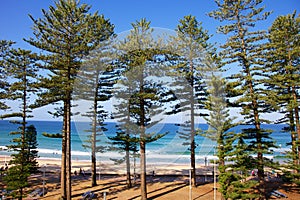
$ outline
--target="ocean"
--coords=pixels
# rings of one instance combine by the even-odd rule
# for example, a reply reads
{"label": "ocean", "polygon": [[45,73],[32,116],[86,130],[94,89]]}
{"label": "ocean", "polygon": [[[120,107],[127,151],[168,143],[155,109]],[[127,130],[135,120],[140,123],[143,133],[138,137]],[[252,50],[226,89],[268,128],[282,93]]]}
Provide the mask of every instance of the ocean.
{"label": "ocean", "polygon": [[[168,132],[168,134],[156,141],[147,144],[146,151],[146,157],[148,163],[180,164],[189,163],[189,155],[188,146],[183,145],[184,139],[183,140],[178,133],[183,128],[175,124],[167,123],[162,123],[157,125],[149,130],[149,133],[155,132],[160,133]],[[38,149],[40,158],[60,159],[61,155],[61,139],[57,138],[47,138],[42,135],[43,132],[52,133],[61,133],[62,126],[62,122],[56,121],[29,121],[27,125],[35,125],[37,132]],[[89,126],[89,122],[72,122],[72,132],[71,139],[72,159],[77,160],[90,160],[90,151],[82,146],[88,138],[89,133],[85,131]],[[261,126],[264,128],[273,130],[272,137],[280,148],[274,150],[274,154],[269,156],[273,156],[274,159],[281,160],[285,152],[291,148],[287,144],[290,140],[290,133],[282,132],[283,124],[270,124]],[[197,146],[196,151],[196,160],[197,164],[203,164],[204,160],[213,158],[214,150],[216,143],[208,138],[197,136],[196,139]],[[18,125],[13,124],[6,120],[0,120],[0,155],[8,155],[12,153],[7,151],[5,148],[15,136],[8,134],[12,131],[17,130]],[[114,122],[107,122],[107,129],[99,138],[102,140],[97,145],[109,146],[110,140],[107,138],[115,135],[116,130]],[[109,158],[119,159],[124,155],[123,153],[114,151],[110,151],[103,153],[97,153],[97,160],[105,162],[112,162]],[[203,130],[207,130],[208,126],[205,124],[199,124],[198,127]],[[236,132],[240,131],[243,126],[239,126],[231,129]]]}

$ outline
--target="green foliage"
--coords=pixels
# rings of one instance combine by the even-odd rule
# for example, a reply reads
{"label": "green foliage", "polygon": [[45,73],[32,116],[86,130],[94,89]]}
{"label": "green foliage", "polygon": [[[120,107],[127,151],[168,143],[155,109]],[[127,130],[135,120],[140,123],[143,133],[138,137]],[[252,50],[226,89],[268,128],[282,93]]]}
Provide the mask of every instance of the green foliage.
{"label": "green foliage", "polygon": [[62,134],[60,133],[56,133],[52,134],[54,133],[49,133],[43,132],[42,135],[49,138],[62,138]]}
{"label": "green foliage", "polygon": [[299,142],[300,134],[299,109],[299,92],[298,92],[300,83],[299,58],[300,51],[299,47],[300,43],[299,35],[300,31],[300,17],[296,15],[296,10],[294,13],[277,17],[269,29],[268,39],[269,39],[267,46],[266,60],[268,64],[266,71],[268,75],[265,81],[265,84],[271,92],[269,93],[271,98],[269,98],[270,104],[275,108],[273,109],[283,114],[282,118],[278,120],[278,123],[286,123],[287,125],[283,131],[290,132],[291,136],[291,152],[288,153],[288,157],[289,161],[287,167],[292,170],[289,177],[292,177],[295,182],[299,184],[299,175],[300,164],[299,166],[300,154]]}
{"label": "green foliage", "polygon": [[23,188],[27,186],[27,178],[30,174],[30,172],[35,172],[37,169],[37,161],[36,163],[37,152],[36,129],[32,126],[27,126],[27,119],[31,117],[30,113],[32,113],[30,99],[30,95],[34,94],[37,89],[35,81],[37,76],[36,61],[36,55],[28,51],[20,49],[11,49],[8,54],[6,59],[7,69],[7,73],[10,75],[11,81],[9,89],[9,99],[21,102],[20,103],[20,111],[18,112],[8,114],[5,116],[22,118],[19,120],[11,121],[12,123],[20,125],[18,130],[9,133],[12,135],[17,135],[20,136],[12,139],[13,144],[8,145],[7,148],[13,151],[12,157],[14,158],[9,163],[15,165],[9,169],[6,181],[8,187],[19,190],[18,197],[22,199],[23,192]]}
{"label": "green foliage", "polygon": [[[7,81],[8,72],[7,69],[8,68],[7,65],[6,60],[11,48],[11,46],[13,43],[12,41],[0,40],[0,89],[0,110],[5,110],[9,108],[9,107],[5,102],[9,96],[8,89],[9,91],[9,84]],[[4,115],[2,115],[0,116],[2,119],[8,117]]]}
{"label": "green foliage", "polygon": [[24,137],[24,141],[20,138],[12,139],[16,144],[7,146],[8,148],[13,150],[15,153],[12,154],[13,159],[10,162],[11,166],[8,171],[6,177],[5,175],[4,180],[9,190],[18,190],[18,193],[14,192],[13,195],[14,197],[21,198],[23,195],[23,188],[27,187],[29,186],[28,179],[31,173],[37,172],[38,168],[38,162],[35,160],[38,156],[37,145],[36,135],[37,133],[35,127],[31,125],[26,127],[26,131]]}
{"label": "green foliage", "polygon": [[[148,133],[147,130],[156,124],[162,119],[154,119],[160,114],[164,113],[164,104],[168,101],[167,90],[161,78],[166,72],[162,69],[163,65],[158,57],[163,57],[165,51],[164,50],[159,42],[155,42],[152,35],[153,30],[150,27],[150,23],[145,18],[132,24],[133,28],[127,37],[117,45],[117,48],[121,53],[118,59],[118,63],[122,68],[121,78],[118,82],[118,87],[115,95],[119,102],[117,106],[120,112],[116,115],[114,115],[115,119],[119,120],[123,123],[136,126],[135,130],[137,130],[139,142],[140,142],[141,194],[142,199],[147,199],[146,182],[146,158],[145,151],[147,142],[151,142],[160,138],[166,134]],[[131,131],[124,133],[127,134],[131,134]]]}
{"label": "green foliage", "polygon": [[[296,165],[295,160],[299,159],[298,158],[298,154],[296,154],[292,151],[288,151],[290,152],[287,152],[286,157],[288,159],[282,166],[284,170],[283,171],[283,180],[286,182],[292,182],[300,186],[300,173],[298,173],[300,170],[300,165],[297,163]],[[297,145],[296,147],[298,147]]]}
{"label": "green foliage", "polygon": [[37,132],[35,127],[32,125],[26,127],[25,135],[26,149],[26,163],[28,164],[30,173],[34,173],[38,171],[38,163],[36,160],[38,157],[37,145],[38,146],[36,135],[37,137]]}
{"label": "green foliage", "polygon": [[256,185],[257,181],[246,180],[250,170],[254,168],[253,160],[250,155],[249,146],[244,141],[244,135],[230,131],[230,129],[238,125],[237,123],[233,123],[234,119],[230,117],[226,102],[226,95],[225,91],[226,85],[226,81],[215,73],[212,73],[208,82],[208,91],[209,95],[206,103],[206,107],[210,112],[209,117],[205,117],[209,127],[204,136],[209,138],[217,142],[217,152],[219,167],[219,182],[220,186],[219,190],[225,199],[250,199],[255,197],[256,195],[251,193]]}
{"label": "green foliage", "polygon": [[4,181],[7,185],[7,189],[10,190],[18,190],[18,192],[14,192],[12,193],[13,197],[20,199],[22,199],[23,195],[24,195],[23,190],[23,188],[28,187],[28,180],[27,180],[30,175],[30,171],[29,166],[25,164],[23,165],[22,165],[15,163],[17,165],[11,166],[8,170],[7,174],[4,178]]}
{"label": "green foliage", "polygon": [[202,23],[197,21],[194,16],[189,15],[181,19],[176,31],[177,35],[171,38],[170,44],[172,54],[178,55],[177,59],[173,60],[172,63],[171,75],[175,77],[174,84],[172,86],[176,88],[176,92],[179,97],[180,105],[175,105],[171,114],[181,112],[189,113],[189,118],[181,125],[182,129],[179,133],[181,138],[185,139],[184,145],[189,145],[189,150],[191,154],[191,161],[193,186],[196,186],[195,159],[195,150],[197,146],[195,139],[196,133],[195,126],[196,116],[204,116],[208,115],[203,110],[205,104],[207,93],[207,86],[205,83],[205,73],[211,67],[209,62],[207,62],[212,54],[212,45],[207,41],[211,38],[207,31],[202,27]]}
{"label": "green foliage", "polygon": [[[9,97],[10,100],[18,100],[21,102],[20,107],[20,111],[18,112],[8,114],[9,117],[21,117],[25,122],[25,118],[29,118],[33,117],[29,114],[32,112],[31,106],[32,102],[30,100],[31,95],[35,94],[37,90],[36,80],[38,71],[36,65],[37,61],[36,58],[36,54],[32,53],[31,51],[19,49],[12,49],[9,54],[6,60],[7,62],[7,69],[8,67],[7,73],[10,75],[11,81],[9,89],[10,96]],[[25,132],[25,126],[24,129]]]}
{"label": "green foliage", "polygon": [[49,11],[42,9],[43,17],[35,20],[30,14],[33,24],[33,34],[35,38],[31,38],[24,40],[33,46],[43,51],[43,54],[39,55],[39,67],[45,71],[45,76],[39,78],[39,86],[41,89],[37,100],[35,106],[39,107],[59,102],[63,102],[62,109],[58,109],[54,116],[63,117],[62,148],[62,177],[61,182],[62,198],[71,197],[71,164],[70,160],[71,148],[71,109],[73,96],[72,94],[75,80],[82,61],[83,57],[89,54],[89,52],[97,47],[100,42],[107,39],[113,32],[114,27],[110,22],[97,12],[93,14],[89,13],[91,7],[86,4],[80,4],[80,2],[75,0],[59,0],[55,2],[55,6],[49,6]]}
{"label": "green foliage", "polygon": [[222,183],[219,190],[222,194],[225,200],[226,199],[233,199],[231,200],[238,199],[254,199],[258,197],[258,196],[254,191],[255,186],[257,186],[257,181],[250,180],[246,180],[246,175],[241,174],[241,172],[230,170],[232,169],[228,168],[229,170],[219,175],[219,182]]}
{"label": "green foliage", "polygon": [[220,172],[218,181],[220,185],[219,191],[220,191],[224,199],[250,199],[259,197],[256,191],[258,185],[258,181],[249,177],[250,172],[256,167],[255,160],[251,155],[248,146],[245,142],[245,134],[241,133],[237,133],[226,131],[217,138],[224,138],[218,141],[218,148],[219,168],[219,172]]}
{"label": "green foliage", "polygon": [[[13,132],[10,134],[20,134],[20,137],[13,139],[14,144],[8,145],[8,149],[12,150],[13,152],[11,156],[13,157],[9,164],[12,165],[9,169],[7,174],[4,178],[4,180],[7,185],[8,189],[15,190],[19,190],[15,197],[21,198],[23,195],[23,189],[28,186],[29,186],[28,182],[28,178],[31,173],[37,172],[38,166],[36,159],[38,157],[37,152],[38,154],[37,148],[36,131],[35,126],[31,125],[26,128],[25,132],[19,131]],[[22,126],[20,126],[19,130],[22,130]]]}
{"label": "green foliage", "polygon": [[91,152],[92,172],[92,186],[96,186],[96,153],[98,152],[103,153],[107,147],[97,145],[100,141],[99,136],[101,136],[106,129],[104,121],[108,118],[108,113],[101,104],[101,102],[104,102],[110,99],[112,95],[112,88],[114,84],[114,74],[107,70],[110,62],[109,56],[109,38],[107,38],[108,41],[102,41],[99,45],[96,50],[92,51],[85,59],[85,61],[77,77],[75,86],[75,90],[74,95],[78,98],[82,100],[86,100],[90,106],[89,110],[85,113],[81,113],[82,116],[89,118],[90,122],[90,128],[84,131],[91,133],[83,146],[84,148],[88,148]]}
{"label": "green foliage", "polygon": [[262,130],[260,125],[269,121],[262,118],[262,114],[268,113],[274,111],[268,100],[268,91],[263,87],[264,71],[266,63],[262,61],[264,54],[264,39],[266,39],[265,31],[257,30],[255,27],[256,23],[267,18],[271,12],[264,12],[264,7],[260,6],[262,0],[231,1],[223,0],[215,0],[218,7],[216,10],[209,13],[210,16],[225,23],[218,28],[218,31],[228,36],[226,43],[222,45],[221,59],[224,64],[231,64],[238,67],[232,74],[228,76],[229,83],[226,89],[230,98],[229,101],[231,105],[241,108],[241,113],[246,121],[243,123],[253,125],[243,130],[244,134],[244,139],[249,139],[251,142],[250,148],[251,152],[257,154],[255,165],[258,170],[258,176],[261,187],[258,188],[261,194],[266,197],[264,175],[264,169],[270,162],[265,160],[264,155],[271,153],[269,149],[275,146],[273,141],[270,137],[270,132],[267,130]]}
{"label": "green foliage", "polygon": [[[135,125],[134,124],[130,125],[130,122],[123,125],[117,125],[117,131],[116,136],[108,138],[113,141],[111,143],[113,147],[113,149],[120,151],[120,152],[129,151],[130,153],[135,155],[138,151],[138,145],[139,141],[138,134],[138,130],[137,130]],[[124,161],[126,160],[124,159],[123,159]],[[135,131],[133,130],[136,129]]]}
{"label": "green foliage", "polygon": [[69,1],[60,0],[55,3],[56,7],[50,6],[48,11],[42,10],[45,18],[35,19],[30,15],[31,18],[34,23],[33,27],[35,39],[32,38],[25,40],[30,44],[45,51],[45,54],[40,56],[40,60],[43,61],[40,67],[48,70],[48,75],[40,80],[41,87],[47,89],[46,92],[40,93],[40,97],[37,102],[37,106],[41,106],[68,99],[70,95],[64,95],[72,92],[73,86],[73,82],[81,65],[80,64],[82,58],[87,55],[92,50],[96,48],[100,42],[108,38],[113,32],[114,26],[103,16],[96,13],[90,15],[89,11],[91,7],[85,4],[79,5],[79,2],[73,0]]}
{"label": "green foliage", "polygon": [[212,17],[226,23],[225,25],[221,25],[218,29],[221,33],[228,35],[228,41],[221,47],[223,48],[220,53],[221,59],[223,64],[228,64],[237,63],[240,70],[235,70],[228,78],[230,81],[227,87],[227,91],[231,97],[239,97],[230,102],[242,108],[242,113],[245,117],[246,123],[255,124],[266,122],[262,119],[257,118],[258,114],[268,112],[268,105],[265,98],[264,92],[261,87],[262,69],[265,67],[261,61],[262,55],[262,41],[265,37],[265,31],[255,30],[255,24],[257,21],[265,19],[270,13],[268,12],[262,13],[264,8],[263,7],[259,7],[263,0],[231,1],[222,1],[216,0],[218,7],[218,9],[208,14]]}
{"label": "green foliage", "polygon": [[[120,42],[117,48],[122,51],[117,65],[122,66],[121,79],[117,83],[121,85],[116,90],[115,97],[123,101],[116,107],[121,111],[117,113],[113,116],[121,122],[132,122],[138,127],[151,127],[160,121],[153,121],[150,117],[154,117],[160,113],[163,113],[163,104],[168,101],[166,93],[170,92],[164,87],[163,81],[155,79],[151,80],[147,77],[154,77],[158,78],[164,76],[163,66],[160,62],[160,59],[156,56],[163,56],[165,52],[162,48],[160,43],[154,41],[151,35],[153,31],[150,27],[150,22],[147,22],[145,18],[133,24],[132,23],[133,29],[124,42]],[[140,136],[140,140],[144,140],[146,142],[150,142],[155,134],[148,134],[144,133]],[[138,38],[141,42],[137,43]]]}

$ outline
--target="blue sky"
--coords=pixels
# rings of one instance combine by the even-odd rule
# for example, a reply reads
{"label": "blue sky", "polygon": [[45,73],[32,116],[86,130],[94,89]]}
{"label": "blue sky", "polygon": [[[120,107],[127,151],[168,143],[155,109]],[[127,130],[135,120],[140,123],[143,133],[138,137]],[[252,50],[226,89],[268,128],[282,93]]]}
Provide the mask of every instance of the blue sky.
{"label": "blue sky", "polygon": [[[115,26],[115,32],[118,33],[131,29],[131,23],[144,18],[151,22],[151,26],[156,27],[166,28],[174,30],[179,22],[180,19],[189,14],[196,16],[197,20],[202,22],[205,29],[209,30],[209,33],[214,35],[211,42],[222,43],[225,38],[216,33],[216,29],[219,24],[219,22],[207,16],[207,13],[215,9],[216,7],[214,0],[82,0],[79,2],[92,5],[92,12],[98,11],[111,21]],[[17,42],[16,47],[27,49],[33,49],[27,43],[23,41],[23,38],[28,38],[32,36],[32,32],[31,28],[33,24],[28,14],[31,14],[34,18],[38,18],[42,17],[41,9],[48,10],[49,5],[54,5],[54,0],[1,0],[0,15],[0,39],[11,40]],[[266,11],[273,11],[270,17],[258,26],[263,29],[268,29],[276,17],[280,15],[285,15],[297,10],[299,14],[300,0],[265,0],[263,4],[266,6]],[[35,113],[35,118],[44,120],[51,119],[50,115],[45,114],[45,111],[38,109]]]}
{"label": "blue sky", "polygon": [[[98,11],[111,21],[115,26],[116,33],[125,31],[131,28],[131,23],[142,18],[145,18],[150,21],[153,27],[160,27],[164,28],[175,29],[179,21],[183,16],[191,14],[195,16],[198,20],[203,22],[204,28],[209,30],[210,34],[214,34],[214,40],[221,42],[219,35],[215,33],[216,28],[219,24],[217,21],[207,16],[207,13],[216,8],[216,6],[213,0],[81,0],[81,3],[86,3],[92,5],[92,12]],[[42,17],[41,9],[48,9],[49,5],[54,5],[54,0],[1,0],[0,15],[0,39],[7,39],[16,41],[18,47],[27,48],[31,48],[29,45],[22,41],[22,38],[27,38],[32,36],[32,22],[28,15],[29,14],[33,15],[34,18]],[[291,13],[295,10],[299,10],[300,6],[300,0],[265,0],[264,3],[266,10],[273,10],[273,13],[267,21],[263,22],[262,27],[267,29],[278,15],[283,15]]]}

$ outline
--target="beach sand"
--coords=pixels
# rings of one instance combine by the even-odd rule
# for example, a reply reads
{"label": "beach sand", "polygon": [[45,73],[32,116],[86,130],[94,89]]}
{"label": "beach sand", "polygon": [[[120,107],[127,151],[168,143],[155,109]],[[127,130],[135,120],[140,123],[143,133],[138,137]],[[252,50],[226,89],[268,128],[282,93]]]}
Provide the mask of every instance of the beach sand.
{"label": "beach sand", "polygon": [[[190,191],[194,200],[208,200],[213,199],[214,195],[213,187],[214,187],[212,174],[213,166],[208,166],[198,165],[197,167],[198,181],[199,185],[191,190],[189,186],[189,165],[167,164],[161,164],[149,163],[147,166],[147,190],[149,199],[170,200],[176,200],[189,199]],[[104,194],[107,199],[119,199],[123,200],[132,199],[140,199],[139,179],[133,180],[133,188],[127,189],[126,185],[125,168],[125,164],[117,165],[110,163],[98,163],[97,168],[98,173],[100,165],[100,175],[97,176],[97,187],[91,187],[90,172],[90,165],[89,161],[72,160],[72,199],[82,199],[82,196],[85,192],[90,191],[97,194],[98,199],[104,199]],[[30,182],[33,186],[27,189],[29,193],[34,190],[43,188],[43,179],[46,187],[47,191],[44,197],[40,197],[37,199],[47,199],[49,200],[58,199],[60,195],[60,159],[54,159],[38,158],[41,173],[30,177]],[[289,197],[286,199],[300,200],[299,188],[297,188],[288,184],[278,184],[274,182],[274,187]],[[0,166],[9,161],[9,157],[5,156],[0,156]],[[78,173],[80,168],[86,173],[79,175]],[[220,193],[216,190],[217,199],[220,199]],[[136,173],[140,172],[137,165]],[[29,195],[28,199],[35,199]],[[73,174],[76,170],[77,175]],[[133,168],[131,172],[133,175]]]}

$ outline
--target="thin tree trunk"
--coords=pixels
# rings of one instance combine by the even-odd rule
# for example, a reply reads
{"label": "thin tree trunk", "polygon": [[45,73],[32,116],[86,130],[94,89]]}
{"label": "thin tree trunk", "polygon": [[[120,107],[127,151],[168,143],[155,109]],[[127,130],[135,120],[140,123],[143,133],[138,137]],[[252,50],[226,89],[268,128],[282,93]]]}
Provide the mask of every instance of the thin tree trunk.
{"label": "thin tree trunk", "polygon": [[140,174],[141,182],[141,200],[147,200],[147,195],[146,178],[146,155],[145,157],[146,144],[144,140],[144,138],[142,138],[140,142],[140,151],[141,155],[140,156],[140,165],[141,170]]}
{"label": "thin tree trunk", "polygon": [[[299,112],[299,108],[297,103],[295,103],[296,105],[294,109],[295,117],[296,127],[297,139],[296,143],[298,143],[298,146],[296,151],[298,152],[297,161],[296,159],[297,165],[300,165],[300,129]],[[294,102],[298,102],[296,90],[295,86],[293,86],[293,100]],[[297,170],[296,173],[299,173],[299,170]]]}
{"label": "thin tree trunk", "polygon": [[[294,113],[292,116],[293,117],[295,116],[295,121],[294,118],[292,119],[296,124],[296,131],[294,125],[294,123],[293,122],[292,137],[292,146],[293,158],[295,166],[300,165],[300,142],[299,144],[300,136],[300,131],[299,112],[299,108],[297,103],[298,101],[297,94],[297,90],[294,84],[293,86],[289,87],[289,93],[291,88],[292,101],[295,106],[292,110],[291,112]],[[292,66],[293,65],[292,60],[292,54],[290,48],[290,47],[286,49],[288,53],[288,66]],[[288,70],[287,70],[286,74],[293,74],[293,72]],[[299,173],[299,171],[297,167],[296,168],[295,173]],[[288,41],[287,44],[289,47]],[[298,142],[298,146],[297,144]]]}
{"label": "thin tree trunk", "polygon": [[[145,109],[145,101],[142,96],[140,99],[140,112],[141,110],[140,119],[140,162],[140,169],[141,176],[140,174],[141,180],[141,200],[147,200],[147,192],[146,173],[146,157],[145,153],[146,149],[146,145],[145,128],[145,122],[146,118]],[[144,79],[143,74],[140,80],[140,91],[138,92],[143,93],[144,91]]]}
{"label": "thin tree trunk", "polygon": [[[264,177],[264,160],[262,150],[263,152],[262,140],[262,136],[260,124],[259,114],[258,110],[257,99],[255,98],[253,86],[251,81],[249,81],[249,85],[250,93],[252,100],[252,104],[254,116],[254,120],[256,132],[256,136],[257,150],[258,150],[257,155],[257,167],[258,171],[257,173],[259,181],[260,186],[258,188],[261,194],[266,198],[266,188]],[[250,72],[249,75],[250,77]]]}
{"label": "thin tree trunk", "polygon": [[[130,136],[130,131],[127,125],[126,130],[126,134],[129,141],[126,142],[126,146],[125,149],[126,153],[125,157],[126,161],[126,176],[127,184],[127,188],[131,188],[132,186],[131,180],[130,167],[130,139],[131,141]],[[127,121],[128,123],[130,120],[130,103],[128,103],[127,110],[128,110]],[[134,166],[134,180],[135,178],[135,164]],[[134,163],[135,161],[135,156],[134,158]]]}
{"label": "thin tree trunk", "polygon": [[128,141],[126,144],[126,153],[125,157],[126,161],[126,169],[127,179],[126,177],[127,181],[127,187],[130,188],[132,187],[131,179],[130,166],[130,158],[129,145],[130,145]]}
{"label": "thin tree trunk", "polygon": [[[69,99],[68,97],[67,104],[67,114],[66,112],[67,117],[66,126],[67,130],[66,137],[66,186],[67,196],[67,200],[71,200],[71,195],[72,191],[71,186],[71,121],[70,123],[71,117],[71,103],[70,98]],[[69,98],[70,96],[70,94],[69,93]]]}
{"label": "thin tree trunk", "polygon": [[62,148],[61,165],[61,173],[60,177],[61,183],[61,199],[65,200],[66,198],[66,193],[67,195],[66,188],[66,134],[67,130],[66,121],[66,108],[64,104],[64,115],[62,135]]}
{"label": "thin tree trunk", "polygon": [[97,185],[96,178],[96,143],[97,125],[97,111],[98,103],[97,105],[98,87],[98,83],[97,85],[94,98],[94,109],[92,127],[93,131],[92,129],[91,148],[91,160],[92,164],[91,162],[92,180],[92,187],[93,187]]}
{"label": "thin tree trunk", "polygon": [[[194,91],[194,69],[193,65],[194,64],[190,64],[191,82],[190,95],[190,104],[191,108],[190,115],[191,113],[190,120],[191,118],[191,122],[190,145],[190,149],[191,153],[190,153],[191,171],[191,183],[193,187],[196,187],[197,183],[196,182],[196,176],[195,157],[195,112]],[[189,59],[191,63],[192,63],[192,57],[191,55]]]}
{"label": "thin tree trunk", "polygon": [[[259,114],[258,109],[257,100],[254,96],[254,91],[253,86],[251,81],[249,81],[249,86],[250,92],[252,99],[252,104],[254,116],[254,120],[256,132],[256,136],[257,150],[258,150],[257,155],[257,167],[258,171],[257,173],[260,185],[258,189],[263,196],[263,198],[267,198],[266,195],[266,188],[264,177],[264,160],[262,150],[263,152],[262,140],[262,136],[260,124]],[[249,75],[250,77],[250,72]]]}
{"label": "thin tree trunk", "polygon": [[190,142],[190,147],[191,155],[190,153],[191,165],[191,183],[193,187],[196,187],[197,183],[196,182],[196,175],[195,158],[195,122],[194,105],[194,97],[193,86],[192,84],[191,93],[191,125]]}
{"label": "thin tree trunk", "polygon": [[[125,157],[126,161],[127,180],[127,187],[130,188],[132,187],[131,177],[130,168],[130,142],[127,141],[126,144],[126,153]],[[128,111],[127,120],[129,123],[130,119],[130,103],[128,103],[128,109],[127,107]],[[129,135],[130,131],[128,127],[126,129],[127,137],[130,141],[130,133]],[[135,165],[134,167],[134,180],[135,178]],[[134,163],[135,161],[135,156],[134,158]]]}
{"label": "thin tree trunk", "polygon": [[196,174],[195,159],[195,147],[194,132],[192,132],[191,135],[191,183],[193,187],[196,187],[197,183],[196,182]]}
{"label": "thin tree trunk", "polygon": [[97,186],[96,175],[96,156],[95,151],[92,150],[91,157],[91,163],[92,161],[91,166],[91,180],[92,178],[91,182],[92,181],[91,185],[92,187]]}
{"label": "thin tree trunk", "polygon": [[97,186],[96,175],[96,155],[95,150],[92,150],[91,161],[93,162],[91,163],[92,165],[91,169],[92,168],[91,174],[92,173],[91,175],[92,177],[91,176],[92,180],[92,187]]}
{"label": "thin tree trunk", "polygon": [[[291,150],[293,162],[295,166],[297,165],[298,161],[296,157],[297,155],[297,149],[296,140],[297,142],[296,133],[295,122],[294,118],[294,114],[293,109],[289,111],[289,116],[288,114],[290,122],[290,123],[289,127],[291,136],[291,146],[292,144]],[[295,169],[294,172],[295,173],[297,173]]]}
{"label": "thin tree trunk", "polygon": [[18,199],[21,200],[22,200],[23,192],[23,188],[22,189],[21,187],[19,191],[20,195]]}
{"label": "thin tree trunk", "polygon": [[239,33],[238,31],[239,36],[241,39],[241,46],[243,55],[242,56],[242,62],[245,69],[247,83],[249,91],[251,98],[251,105],[253,112],[254,123],[256,131],[256,141],[258,153],[257,151],[258,174],[257,172],[260,185],[259,190],[261,194],[265,196],[266,195],[265,191],[264,170],[264,165],[263,156],[262,149],[263,151],[262,142],[262,137],[260,123],[258,108],[258,104],[257,100],[255,96],[255,92],[252,80],[252,76],[250,72],[250,65],[249,61],[247,57],[247,50],[246,46],[247,42],[245,40],[244,34],[244,30],[242,26],[240,17],[239,13],[236,13],[236,15],[238,23]]}

